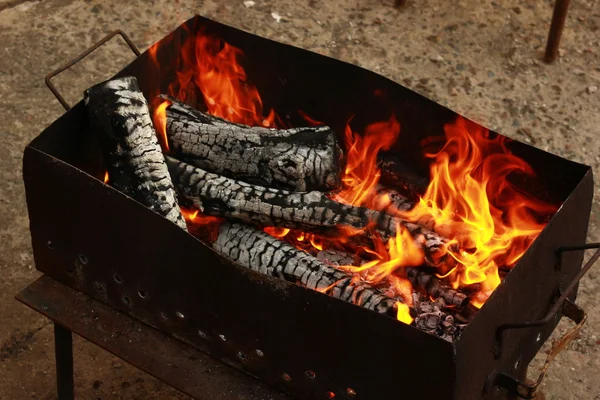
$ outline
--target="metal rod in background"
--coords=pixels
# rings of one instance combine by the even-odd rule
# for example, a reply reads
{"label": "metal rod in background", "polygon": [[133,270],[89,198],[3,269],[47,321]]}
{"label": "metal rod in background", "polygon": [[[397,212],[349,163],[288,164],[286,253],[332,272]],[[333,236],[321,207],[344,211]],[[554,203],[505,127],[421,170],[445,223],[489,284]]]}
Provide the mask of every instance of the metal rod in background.
{"label": "metal rod in background", "polygon": [[556,0],[554,8],[552,20],[547,43],[545,53],[544,61],[547,63],[551,63],[555,61],[558,56],[559,45],[567,15],[568,8],[570,4],[570,0]]}
{"label": "metal rod in background", "polygon": [[56,376],[57,384],[57,390],[58,400],[74,400],[74,387],[73,364],[72,334],[70,330],[56,323],[54,324],[55,344]]}

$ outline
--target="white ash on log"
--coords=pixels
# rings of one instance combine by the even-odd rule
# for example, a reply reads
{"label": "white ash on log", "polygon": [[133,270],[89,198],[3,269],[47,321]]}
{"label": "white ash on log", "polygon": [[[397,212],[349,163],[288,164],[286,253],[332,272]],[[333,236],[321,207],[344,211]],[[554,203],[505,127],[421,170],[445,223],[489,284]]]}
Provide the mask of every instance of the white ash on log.
{"label": "white ash on log", "polygon": [[427,292],[427,294],[435,298],[440,298],[444,300],[446,304],[459,307],[466,305],[468,301],[468,296],[444,283],[435,275],[436,271],[430,268],[420,267],[414,268],[407,268],[407,277],[414,287],[420,288]]}
{"label": "white ash on log", "polygon": [[365,208],[346,205],[330,199],[322,192],[315,191],[301,193],[253,185],[208,172],[170,157],[166,157],[168,167],[178,192],[193,202],[195,207],[210,215],[234,219],[253,224],[260,227],[271,226],[299,229],[324,235],[338,235],[340,227],[366,231],[367,227],[374,225],[377,232],[384,239],[394,236],[399,225],[405,227],[425,253],[426,262],[431,265],[439,265],[447,259],[447,248],[449,240],[423,227],[389,215]]}
{"label": "white ash on log", "polygon": [[283,241],[277,239],[264,232],[249,225],[225,222],[219,228],[219,234],[212,246],[217,253],[245,267],[260,273],[293,282],[314,290],[320,291],[341,300],[353,303],[376,312],[393,316],[395,312],[395,303],[401,300],[388,297],[363,282],[355,282],[352,276],[329,265]]}
{"label": "white ash on log", "polygon": [[442,311],[446,306],[446,305],[443,299],[439,298],[434,301],[414,301],[414,308],[417,314],[415,318],[415,326],[421,330],[441,338],[449,342],[453,342],[459,335],[461,331],[456,324],[453,316]]}
{"label": "white ash on log", "polygon": [[319,250],[314,257],[330,265],[337,266],[359,266],[369,261],[364,259],[363,259],[357,254],[353,255],[345,251],[338,250],[332,249],[327,249],[323,250]]}
{"label": "white ash on log", "polygon": [[217,174],[262,186],[293,190],[300,192],[314,190],[329,191],[340,187],[342,170],[341,166],[342,150],[338,144],[335,132],[326,126],[285,129],[273,129],[236,124],[205,113],[176,101],[166,108],[166,129],[171,151],[179,158],[193,165]]}
{"label": "white ash on log", "polygon": [[183,229],[187,229],[186,224],[179,208],[175,191],[153,125],[146,100],[140,90],[135,77],[125,77],[104,82],[89,88],[85,93],[86,112],[92,129],[98,134],[112,186],[138,201],[176,224]]}

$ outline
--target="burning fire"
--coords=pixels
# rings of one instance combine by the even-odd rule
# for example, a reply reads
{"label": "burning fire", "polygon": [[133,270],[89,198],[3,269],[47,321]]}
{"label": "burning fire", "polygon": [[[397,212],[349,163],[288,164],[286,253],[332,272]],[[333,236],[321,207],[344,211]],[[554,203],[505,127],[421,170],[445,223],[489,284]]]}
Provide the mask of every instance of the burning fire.
{"label": "burning fire", "polygon": [[527,194],[510,183],[510,175],[514,173],[535,176],[532,168],[520,158],[510,153],[506,146],[507,139],[501,136],[492,138],[486,129],[459,117],[455,122],[445,126],[446,144],[439,152],[425,155],[433,160],[430,170],[431,181],[426,192],[415,207],[404,215],[409,219],[416,221],[433,217],[436,225],[445,226],[445,235],[455,239],[460,243],[459,250],[449,249],[450,255],[459,263],[444,275],[455,288],[480,283],[483,290],[472,303],[479,308],[500,282],[498,267],[510,268],[524,253],[545,225],[538,216],[553,213],[556,209]]}
{"label": "burning fire", "polygon": [[[429,221],[438,233],[453,240],[454,245],[448,248],[449,256],[456,261],[456,266],[439,272],[438,276],[449,281],[455,289],[479,283],[481,289],[471,297],[471,303],[480,308],[495,288],[500,284],[499,268],[511,268],[545,225],[541,218],[554,212],[555,208],[534,198],[509,182],[514,174],[534,176],[532,168],[508,150],[505,137],[491,137],[487,130],[460,118],[445,126],[445,145],[436,152],[425,154],[430,160],[430,183],[427,190],[410,211],[396,211],[399,217],[415,222]],[[241,50],[211,36],[199,34],[191,36],[181,44],[181,51],[172,71],[176,79],[168,88],[168,94],[193,106],[205,107],[208,113],[238,123],[271,127],[282,125],[272,108],[265,116],[262,100],[256,87],[247,82],[247,76],[240,62],[243,55]],[[348,122],[345,132],[346,163],[342,190],[333,197],[336,201],[383,211],[390,203],[389,195],[377,192],[381,173],[376,163],[378,152],[390,150],[399,137],[400,125],[393,114],[389,119],[369,124],[362,134],[355,133]],[[408,231],[398,226],[397,235],[385,243],[375,236],[372,246],[354,249],[369,256],[364,264],[339,267],[354,274],[356,278],[376,285],[385,284],[401,302],[397,302],[397,319],[409,325],[412,321],[408,308],[412,305],[412,285],[406,278],[405,267],[423,265],[425,255]],[[342,246],[356,232],[340,231],[340,237],[333,239],[287,229],[270,227],[263,229],[273,236],[287,240],[299,248],[312,252]],[[164,147],[168,151],[165,111],[170,102],[160,100],[154,104],[154,121]],[[197,211],[182,210],[189,225],[217,224],[221,219],[204,216]],[[150,49],[150,55],[159,65],[156,45]],[[306,116],[311,124],[317,123]]]}
{"label": "burning fire", "polygon": [[413,319],[410,314],[408,305],[405,304],[400,302],[396,302],[397,312],[397,319],[402,322],[406,324],[411,324],[413,320]]}
{"label": "burning fire", "polygon": [[153,120],[155,128],[159,136],[159,140],[165,151],[169,152],[170,148],[169,147],[166,131],[166,124],[167,120],[166,113],[166,108],[172,103],[166,99],[158,105],[155,110],[153,114]]}
{"label": "burning fire", "polygon": [[[243,55],[241,50],[213,36],[198,34],[182,43],[175,73],[177,80],[168,86],[168,95],[192,105],[204,105],[209,114],[223,118],[232,122],[255,126],[274,127],[276,116],[274,110],[269,111],[268,116],[264,117],[263,104],[257,88],[247,82],[247,77],[244,69],[239,62]],[[166,118],[165,111],[170,103],[167,99],[158,104],[154,104],[154,123],[165,149],[169,150],[166,134]],[[158,59],[158,43],[149,48],[149,55],[156,65],[160,67]],[[198,92],[202,95],[204,101],[198,99]]]}
{"label": "burning fire", "polygon": [[370,208],[381,207],[387,204],[377,204],[383,199],[374,193],[380,177],[380,171],[377,165],[377,156],[379,152],[389,150],[396,141],[400,132],[400,126],[393,115],[388,121],[377,122],[367,126],[362,136],[352,131],[349,122],[346,126],[345,135],[345,144],[347,155],[346,165],[343,178],[343,190],[338,194],[337,199],[350,205],[365,206]]}

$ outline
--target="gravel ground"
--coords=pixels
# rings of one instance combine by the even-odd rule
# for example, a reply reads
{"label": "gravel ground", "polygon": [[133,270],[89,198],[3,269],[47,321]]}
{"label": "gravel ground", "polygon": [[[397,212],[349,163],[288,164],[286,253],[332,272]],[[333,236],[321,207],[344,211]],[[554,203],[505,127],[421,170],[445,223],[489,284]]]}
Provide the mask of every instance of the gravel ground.
{"label": "gravel ground", "polygon": [[[552,0],[456,1],[429,0],[411,1],[400,11],[392,9],[393,0],[280,0],[258,0],[249,8],[241,0],[205,1],[84,1],[52,0],[40,1],[0,0],[0,121],[0,146],[4,149],[0,164],[0,222],[0,269],[0,399],[52,399],[55,393],[51,323],[12,299],[16,293],[39,275],[33,265],[21,172],[22,148],[64,111],[43,84],[43,76],[113,29],[124,28],[143,50],[196,13],[266,37],[347,61],[380,73],[496,131],[567,158],[593,166],[597,174],[600,161],[600,90],[600,0],[581,0],[572,4],[558,62],[549,66],[541,62],[553,4]],[[588,311],[589,319],[579,338],[566,349],[552,365],[543,386],[547,399],[600,399],[600,283],[598,266],[581,282],[579,304]],[[186,397],[95,347],[75,338],[76,392],[83,399],[182,399]],[[56,81],[72,102],[79,100],[83,89],[119,70],[130,59],[124,46],[113,42]],[[591,219],[589,241],[600,240],[598,205],[595,201]],[[282,17],[278,23],[271,15],[274,11]],[[535,361],[531,374],[541,363]],[[566,329],[564,322],[556,333]]]}

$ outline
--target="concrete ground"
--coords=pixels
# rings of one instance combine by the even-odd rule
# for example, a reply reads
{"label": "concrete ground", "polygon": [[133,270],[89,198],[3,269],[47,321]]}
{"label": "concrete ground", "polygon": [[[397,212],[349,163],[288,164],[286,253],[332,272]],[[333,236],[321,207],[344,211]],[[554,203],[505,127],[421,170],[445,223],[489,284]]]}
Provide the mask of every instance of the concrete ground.
{"label": "concrete ground", "polygon": [[[254,5],[247,8],[242,0],[200,1],[155,0],[147,1],[0,0],[0,147],[3,155],[0,159],[0,315],[0,399],[54,399],[54,379],[52,325],[45,319],[13,300],[16,293],[40,275],[33,265],[20,163],[24,146],[64,111],[44,85],[43,76],[113,29],[123,28],[143,50],[196,13],[263,36],[354,63],[384,75],[494,130],[570,159],[593,166],[597,177],[600,170],[600,0],[583,0],[572,2],[559,61],[549,66],[541,62],[553,1],[410,0],[404,10],[393,10],[391,0],[256,0]],[[595,267],[581,283],[578,303],[589,313],[589,320],[580,337],[553,362],[543,387],[548,399],[600,399],[600,267]],[[81,399],[182,399],[186,397],[93,346],[75,338],[76,390]],[[83,89],[119,70],[130,58],[124,46],[113,43],[75,69],[56,80],[71,102],[79,100]],[[594,202],[589,241],[600,240],[599,201]],[[278,23],[272,16],[273,11],[282,16]]]}

